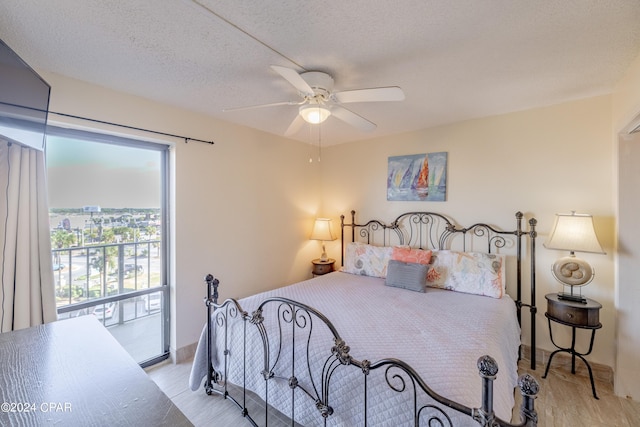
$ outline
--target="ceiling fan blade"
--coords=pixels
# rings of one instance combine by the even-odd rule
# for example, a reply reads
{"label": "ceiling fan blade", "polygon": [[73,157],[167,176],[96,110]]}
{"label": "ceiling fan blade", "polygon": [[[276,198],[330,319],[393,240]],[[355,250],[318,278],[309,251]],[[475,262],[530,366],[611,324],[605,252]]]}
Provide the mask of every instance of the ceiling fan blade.
{"label": "ceiling fan blade", "polygon": [[296,116],[285,132],[284,136],[290,136],[296,134],[301,128],[305,122],[301,115],[300,114],[296,114]]}
{"label": "ceiling fan blade", "polygon": [[405,95],[402,89],[397,86],[392,86],[390,87],[384,87],[365,89],[352,90],[337,92],[332,94],[336,101],[342,103],[365,102],[394,101],[401,101],[405,99]]}
{"label": "ceiling fan blade", "polygon": [[332,115],[348,124],[353,126],[363,131],[372,131],[376,129],[377,125],[364,118],[357,114],[341,106],[333,105],[331,108]]}
{"label": "ceiling fan blade", "polygon": [[306,81],[293,69],[275,65],[271,65],[271,68],[278,73],[284,78],[300,92],[305,96],[307,95],[312,96],[314,95],[314,91]]}
{"label": "ceiling fan blade", "polygon": [[222,111],[224,112],[237,111],[267,107],[286,105],[300,105],[301,103],[302,102],[288,101],[285,101],[281,102],[277,102],[273,103],[263,104],[248,106],[229,108],[223,109]]}

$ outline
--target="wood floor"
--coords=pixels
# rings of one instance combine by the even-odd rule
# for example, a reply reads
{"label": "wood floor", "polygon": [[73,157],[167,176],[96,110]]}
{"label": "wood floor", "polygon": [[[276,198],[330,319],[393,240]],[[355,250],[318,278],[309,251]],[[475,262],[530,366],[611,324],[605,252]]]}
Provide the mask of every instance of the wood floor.
{"label": "wood floor", "polygon": [[[538,426],[543,427],[577,426],[594,427],[599,426],[640,427],[640,402],[615,396],[611,382],[599,380],[596,376],[595,384],[598,401],[593,397],[590,382],[584,365],[578,359],[576,367],[576,375],[572,375],[569,363],[557,363],[555,358],[547,376],[543,380],[544,366],[538,365],[536,371],[529,369],[529,361],[521,361],[519,368],[519,374],[529,373],[537,379],[540,385],[540,392],[535,404],[538,415]],[[519,408],[521,399],[517,396],[516,404]]]}
{"label": "wood floor", "polygon": [[[578,375],[572,375],[566,365],[559,364],[555,367],[555,360],[546,379],[541,378],[544,372],[544,366],[539,365],[535,371],[529,369],[526,360],[520,364],[520,373],[530,373],[539,381],[541,388],[536,403],[540,427],[594,427],[599,426],[640,427],[640,403],[615,396],[610,383],[596,379],[596,388],[599,400],[593,399],[589,379],[578,371]],[[201,389],[193,393],[188,387],[188,380],[190,372],[190,363],[173,364],[166,362],[147,369],[149,375],[196,427],[201,426],[228,426],[241,427],[250,425],[241,415],[236,406],[231,402],[216,395],[209,396]],[[270,418],[269,425],[279,425],[279,420]],[[519,408],[519,398],[517,404]]]}

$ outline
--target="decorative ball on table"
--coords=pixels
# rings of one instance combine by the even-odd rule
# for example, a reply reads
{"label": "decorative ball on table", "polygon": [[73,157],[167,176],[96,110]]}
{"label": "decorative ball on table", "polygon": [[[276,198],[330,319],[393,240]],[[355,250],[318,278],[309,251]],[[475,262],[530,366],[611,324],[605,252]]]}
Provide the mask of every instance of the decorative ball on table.
{"label": "decorative ball on table", "polygon": [[[573,210],[571,214],[556,214],[556,220],[549,238],[544,244],[545,248],[571,251],[569,255],[559,259],[552,265],[552,273],[556,280],[565,287],[570,287],[570,292],[563,292],[558,294],[560,299],[584,303],[588,302],[583,296],[580,288],[590,283],[596,274],[593,268],[587,261],[575,256],[575,252],[581,252],[605,254],[596,235],[592,216],[587,214],[577,214]],[[575,292],[574,288],[579,288],[579,294]]]}

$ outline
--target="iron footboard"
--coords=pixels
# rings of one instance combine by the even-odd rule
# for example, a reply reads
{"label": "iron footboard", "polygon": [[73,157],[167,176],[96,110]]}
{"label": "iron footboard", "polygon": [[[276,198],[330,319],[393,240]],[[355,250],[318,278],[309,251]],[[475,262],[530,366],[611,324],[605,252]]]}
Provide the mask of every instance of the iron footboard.
{"label": "iron footboard", "polygon": [[[252,425],[268,424],[270,407],[269,390],[277,382],[284,383],[291,397],[290,413],[285,414],[292,426],[296,424],[296,411],[302,404],[317,410],[316,424],[325,425],[331,420],[342,396],[335,389],[336,380],[348,377],[357,381],[362,394],[358,398],[362,405],[363,426],[370,425],[371,414],[377,412],[371,400],[385,388],[401,395],[402,402],[397,425],[429,426],[433,425],[454,426],[451,413],[458,413],[482,426],[537,426],[537,414],[533,404],[540,385],[530,374],[519,376],[518,385],[523,398],[520,410],[521,422],[515,425],[496,416],[493,407],[493,383],[498,372],[497,362],[488,355],[480,357],[476,363],[482,381],[482,398],[480,408],[471,408],[446,398],[433,391],[413,368],[401,360],[385,359],[374,362],[356,359],[350,355],[350,347],[345,343],[332,323],[321,313],[309,306],[286,298],[275,297],[264,300],[252,314],[245,312],[235,299],[229,299],[218,305],[218,280],[208,274],[205,279],[207,286],[207,340],[208,374],[204,386],[207,394],[217,393],[234,402]],[[249,413],[247,405],[247,333],[253,329],[261,338],[261,376],[264,407],[264,414]],[[312,343],[318,334],[324,341],[326,351],[319,351]],[[238,335],[238,330],[243,342],[231,350],[233,335]],[[235,373],[230,370],[232,357],[243,372]],[[239,389],[238,393],[230,391],[230,377]],[[215,370],[212,361],[214,348],[218,356]],[[231,335],[230,327],[235,321],[238,327]],[[372,379],[375,372],[377,381]]]}

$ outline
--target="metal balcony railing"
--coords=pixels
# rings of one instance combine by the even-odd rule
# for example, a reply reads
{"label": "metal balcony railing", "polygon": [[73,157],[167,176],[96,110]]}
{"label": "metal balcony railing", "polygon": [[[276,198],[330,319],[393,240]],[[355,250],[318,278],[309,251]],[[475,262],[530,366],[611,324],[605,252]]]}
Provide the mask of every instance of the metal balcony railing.
{"label": "metal balcony railing", "polygon": [[59,315],[76,311],[90,309],[99,304],[107,304],[137,297],[148,302],[150,294],[160,291],[164,292],[162,273],[161,240],[151,240],[134,242],[92,245],[52,249],[56,301]]}

